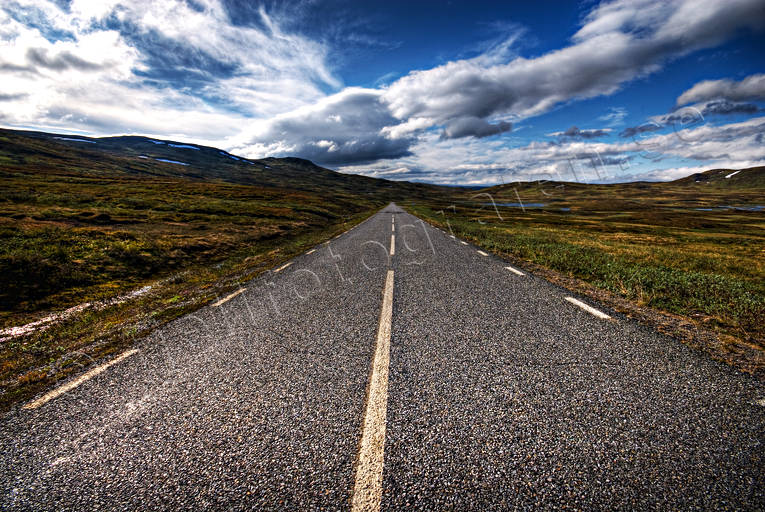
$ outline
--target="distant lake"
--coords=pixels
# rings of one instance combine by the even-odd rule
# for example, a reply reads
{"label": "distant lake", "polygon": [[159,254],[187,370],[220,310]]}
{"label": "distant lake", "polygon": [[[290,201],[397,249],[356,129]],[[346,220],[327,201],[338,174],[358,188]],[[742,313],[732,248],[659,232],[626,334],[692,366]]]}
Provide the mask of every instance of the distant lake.
{"label": "distant lake", "polygon": [[728,206],[721,206],[705,208],[695,208],[695,210],[700,211],[717,211],[726,210],[745,211],[756,212],[765,211],[765,206],[761,205],[749,206]]}

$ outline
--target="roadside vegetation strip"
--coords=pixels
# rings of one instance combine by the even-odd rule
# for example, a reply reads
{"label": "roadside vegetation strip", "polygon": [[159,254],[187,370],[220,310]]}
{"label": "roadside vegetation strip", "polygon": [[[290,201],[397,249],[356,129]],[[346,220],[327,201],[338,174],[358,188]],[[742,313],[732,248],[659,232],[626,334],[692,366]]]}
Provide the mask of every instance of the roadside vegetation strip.
{"label": "roadside vegetation strip", "polygon": [[90,370],[84,374],[44,395],[43,396],[24,405],[22,408],[27,410],[37,408],[58,397],[72,390],[87,381],[100,374],[112,366],[118,363],[139,351],[138,349],[132,349],[123,353],[110,361]]}
{"label": "roadside vegetation strip", "polygon": [[352,512],[375,512],[380,510],[382,491],[382,481],[384,465],[384,453],[388,392],[388,384],[394,279],[394,270],[388,270],[386,278],[373,362],[369,380],[367,398],[357,462],[354,488],[352,498]]}
{"label": "roadside vegetation strip", "polygon": [[245,288],[242,288],[238,290],[219,300],[212,304],[212,306],[217,307],[218,307],[232,299],[245,291]]}
{"label": "roadside vegetation strip", "polygon": [[[696,205],[761,204],[765,182],[765,167],[761,182],[735,186],[727,179],[728,187],[705,186],[703,195],[693,183],[620,184],[616,185],[563,185],[546,189],[547,195],[542,194],[537,183],[522,183],[517,186],[524,201],[555,201],[554,208],[500,208],[501,220],[492,209],[455,194],[448,202],[436,200],[407,205],[411,213],[435,225],[450,224],[457,236],[505,259],[527,262],[535,274],[577,293],[606,304],[746,372],[765,375],[765,283],[765,265],[760,255],[763,243],[761,212],[745,210],[696,210]],[[497,187],[494,201],[513,200],[513,187]],[[438,212],[455,203],[457,210],[445,217]]]}
{"label": "roadside vegetation strip", "polygon": [[[121,281],[113,281],[113,288],[134,298],[124,302],[97,297],[95,302],[86,294],[85,299],[97,304],[104,300],[105,308],[91,307],[69,317],[32,329],[24,334],[23,342],[0,342],[0,413],[9,410],[13,405],[25,402],[61,383],[64,377],[75,377],[82,372],[82,357],[98,360],[130,348],[136,339],[143,337],[170,321],[211,303],[221,297],[210,300],[210,291],[232,290],[287,259],[296,256],[328,239],[337,226],[330,224],[322,228],[312,225],[307,230],[286,233],[284,237],[268,238],[243,247],[234,247],[224,260],[215,259],[190,266],[186,266],[167,277],[154,278],[148,283],[155,284],[149,293],[136,295],[134,281],[123,291]],[[30,313],[16,317],[12,311],[2,311],[5,325],[21,325],[35,319]],[[375,213],[368,210],[353,216],[352,222],[359,222]],[[65,245],[64,250],[77,249],[81,244]],[[57,299],[53,299],[46,308],[57,308]],[[68,354],[81,354],[79,362]]]}
{"label": "roadside vegetation strip", "polygon": [[572,297],[565,297],[565,300],[577,306],[587,312],[599,318],[604,319],[610,319],[612,318],[608,315]]}

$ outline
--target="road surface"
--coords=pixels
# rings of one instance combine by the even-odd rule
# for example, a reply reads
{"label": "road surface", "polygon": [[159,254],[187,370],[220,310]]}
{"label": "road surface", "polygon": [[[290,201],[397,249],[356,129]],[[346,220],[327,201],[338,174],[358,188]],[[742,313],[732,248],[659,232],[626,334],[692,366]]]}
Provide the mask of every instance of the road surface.
{"label": "road surface", "polygon": [[639,509],[762,509],[765,505],[765,386],[650,329],[522,271],[390,205],[361,225],[249,283],[247,287],[160,329],[125,354],[0,418],[0,510],[13,510],[256,509],[331,510],[497,510],[521,508]]}

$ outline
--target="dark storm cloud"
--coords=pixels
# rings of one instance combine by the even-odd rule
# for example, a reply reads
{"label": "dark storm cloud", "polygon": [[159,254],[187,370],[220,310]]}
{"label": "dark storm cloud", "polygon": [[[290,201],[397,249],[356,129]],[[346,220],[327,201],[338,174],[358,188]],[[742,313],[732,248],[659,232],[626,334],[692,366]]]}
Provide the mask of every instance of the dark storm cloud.
{"label": "dark storm cloud", "polygon": [[460,138],[470,136],[481,138],[499,134],[510,131],[513,128],[511,123],[503,121],[496,124],[492,124],[483,119],[476,117],[463,117],[451,121],[447,123],[441,135],[442,139],[447,139]]}
{"label": "dark storm cloud", "polygon": [[328,98],[308,109],[301,109],[271,120],[255,129],[236,144],[242,153],[252,146],[275,156],[293,155],[303,157],[325,165],[343,165],[371,163],[377,160],[400,158],[411,154],[410,148],[414,141],[411,137],[389,138],[382,133],[382,128],[398,122],[380,100],[380,92],[370,89],[350,88]]}

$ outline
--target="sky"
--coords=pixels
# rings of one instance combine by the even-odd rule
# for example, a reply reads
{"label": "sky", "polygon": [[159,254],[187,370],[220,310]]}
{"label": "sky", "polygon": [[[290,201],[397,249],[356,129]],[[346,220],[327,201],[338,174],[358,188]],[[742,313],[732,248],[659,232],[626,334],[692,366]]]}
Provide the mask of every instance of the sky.
{"label": "sky", "polygon": [[214,146],[245,157],[298,156],[339,171],[390,179],[457,185],[488,185],[541,179],[603,183],[642,180],[667,181],[712,168],[741,168],[765,164],[765,0],[638,0],[537,2],[433,1],[342,2],[331,0],[252,2],[241,0],[52,0],[3,1],[0,5],[0,126],[94,136],[134,134]]}

